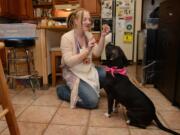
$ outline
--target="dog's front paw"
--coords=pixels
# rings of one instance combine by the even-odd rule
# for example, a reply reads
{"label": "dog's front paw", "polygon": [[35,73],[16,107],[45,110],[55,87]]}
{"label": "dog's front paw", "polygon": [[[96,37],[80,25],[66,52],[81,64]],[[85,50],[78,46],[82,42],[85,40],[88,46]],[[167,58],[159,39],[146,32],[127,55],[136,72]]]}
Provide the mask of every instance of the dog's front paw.
{"label": "dog's front paw", "polygon": [[106,117],[110,117],[112,116],[108,113],[104,113],[104,114]]}
{"label": "dog's front paw", "polygon": [[127,120],[126,123],[129,124],[130,124],[130,120]]}

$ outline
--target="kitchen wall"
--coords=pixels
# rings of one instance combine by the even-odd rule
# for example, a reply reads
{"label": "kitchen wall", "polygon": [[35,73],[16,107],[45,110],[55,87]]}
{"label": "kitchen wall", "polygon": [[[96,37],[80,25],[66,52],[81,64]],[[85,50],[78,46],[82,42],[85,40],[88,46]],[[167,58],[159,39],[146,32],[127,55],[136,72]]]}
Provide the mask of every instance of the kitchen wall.
{"label": "kitchen wall", "polygon": [[141,26],[142,12],[142,0],[136,0],[135,11],[136,9],[135,14],[135,32],[134,47],[134,62],[136,62],[136,58],[137,48],[137,33],[140,29],[141,31]]}

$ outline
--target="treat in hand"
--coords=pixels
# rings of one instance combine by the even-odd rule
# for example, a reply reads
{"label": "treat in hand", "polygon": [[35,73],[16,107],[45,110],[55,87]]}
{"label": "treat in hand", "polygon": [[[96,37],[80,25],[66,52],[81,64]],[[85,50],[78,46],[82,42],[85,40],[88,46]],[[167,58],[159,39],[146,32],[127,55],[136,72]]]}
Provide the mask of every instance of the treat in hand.
{"label": "treat in hand", "polygon": [[103,24],[102,29],[101,35],[105,37],[110,31],[110,29],[109,25],[105,24]]}
{"label": "treat in hand", "polygon": [[90,47],[91,48],[95,46],[96,45],[96,41],[94,37],[93,36],[90,40],[89,38],[88,47]]}
{"label": "treat in hand", "polygon": [[95,38],[93,36],[90,32],[85,32],[85,34],[88,39],[88,47],[91,48],[95,46],[96,42]]}

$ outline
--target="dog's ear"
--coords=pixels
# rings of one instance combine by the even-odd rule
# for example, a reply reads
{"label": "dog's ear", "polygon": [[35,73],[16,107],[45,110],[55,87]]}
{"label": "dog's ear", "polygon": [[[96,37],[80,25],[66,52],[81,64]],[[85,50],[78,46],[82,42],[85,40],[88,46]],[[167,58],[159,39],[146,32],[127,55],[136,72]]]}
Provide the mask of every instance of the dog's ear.
{"label": "dog's ear", "polygon": [[119,53],[119,55],[123,63],[123,66],[128,66],[129,64],[129,62],[126,56],[123,51],[120,47],[118,47]]}

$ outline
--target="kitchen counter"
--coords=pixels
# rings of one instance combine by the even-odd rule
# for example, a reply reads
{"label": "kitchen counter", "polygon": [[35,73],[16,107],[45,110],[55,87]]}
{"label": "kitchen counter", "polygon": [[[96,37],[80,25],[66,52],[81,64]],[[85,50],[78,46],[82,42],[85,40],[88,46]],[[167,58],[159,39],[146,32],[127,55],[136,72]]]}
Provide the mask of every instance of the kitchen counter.
{"label": "kitchen counter", "polygon": [[[68,25],[60,25],[56,26],[37,26],[37,29],[53,29],[66,30],[71,30],[66,26]],[[100,31],[90,31],[94,34],[100,34]]]}
{"label": "kitchen counter", "polygon": [[65,30],[67,30],[65,31],[70,30],[66,25],[60,25],[58,26],[37,26],[37,29],[54,29]]}
{"label": "kitchen counter", "polygon": [[43,83],[44,87],[48,86],[48,75],[51,74],[50,54],[50,50],[53,48],[61,47],[60,46],[60,44],[61,36],[66,32],[70,30],[64,25],[61,26],[37,26],[36,34],[38,38],[37,37],[36,44],[34,50],[35,65],[36,69],[38,72],[41,77],[42,75],[43,81]]}

